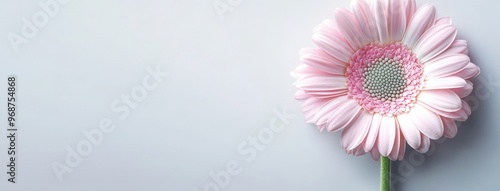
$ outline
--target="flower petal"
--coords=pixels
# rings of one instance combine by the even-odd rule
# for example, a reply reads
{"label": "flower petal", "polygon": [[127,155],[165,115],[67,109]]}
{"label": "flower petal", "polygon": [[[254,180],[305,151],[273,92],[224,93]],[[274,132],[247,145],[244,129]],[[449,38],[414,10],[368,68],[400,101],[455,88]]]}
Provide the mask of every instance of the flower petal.
{"label": "flower petal", "polygon": [[385,156],[389,155],[393,148],[394,143],[396,134],[396,125],[394,117],[388,117],[384,116],[382,119],[379,131],[378,138],[377,143],[378,141],[378,151],[379,149],[381,155]]}
{"label": "flower petal", "polygon": [[[377,161],[380,159],[380,155],[381,155],[379,151],[378,152],[378,147],[376,146],[374,146],[372,150],[370,152],[371,155],[374,160]],[[378,145],[378,142],[374,143],[377,145]]]}
{"label": "flower petal", "polygon": [[310,95],[306,94],[305,91],[301,90],[299,90],[295,93],[294,97],[295,99],[300,100],[304,100],[310,97]]}
{"label": "flower petal", "polygon": [[327,130],[330,132],[335,132],[339,130],[341,130],[351,123],[353,119],[355,119],[357,115],[361,109],[357,102],[351,99],[349,99],[341,105],[336,111],[332,113],[332,115],[327,123],[328,123]]}
{"label": "flower petal", "polygon": [[300,53],[301,57],[300,56],[301,61],[312,67],[332,74],[339,75],[343,75],[345,74],[345,70],[347,66],[347,63],[338,60],[331,56],[323,50],[321,49],[312,49],[308,48],[306,49],[302,49]]}
{"label": "flower petal", "polygon": [[460,121],[462,122],[467,120],[468,118],[468,116],[465,110],[461,109],[461,110],[455,112],[451,112],[450,115],[452,115],[454,120],[456,121]]}
{"label": "flower petal", "polygon": [[403,2],[405,6],[406,12],[406,25],[408,26],[412,18],[416,11],[417,6],[415,0],[404,0]]}
{"label": "flower petal", "polygon": [[440,116],[453,119],[459,121],[465,121],[468,117],[465,111],[462,109],[452,112],[447,112],[437,109],[426,104],[421,102],[416,102],[418,103],[422,106],[435,113]]}
{"label": "flower petal", "polygon": [[467,84],[465,80],[459,77],[457,77],[451,76],[453,77],[435,78],[429,79],[425,84],[424,90],[441,89],[461,88],[464,88]]}
{"label": "flower petal", "polygon": [[478,74],[479,76],[480,71],[479,67],[472,63],[468,63],[463,69],[458,72],[454,74],[453,75],[453,76],[457,76],[463,78],[467,80],[476,77]]}
{"label": "flower petal", "polygon": [[450,89],[453,91],[461,98],[463,98],[471,94],[473,89],[473,84],[469,80],[465,80],[467,84],[466,85],[466,86],[462,88],[458,88]]}
{"label": "flower petal", "polygon": [[322,108],[318,109],[315,115],[314,120],[316,125],[320,125],[326,123],[329,119],[333,112],[334,112],[340,108],[338,107],[347,101],[347,96],[343,96],[336,98],[332,99],[327,103],[320,107]]}
{"label": "flower petal", "polygon": [[398,156],[398,160],[403,160],[405,154],[406,146],[406,142],[405,138],[401,133],[400,135],[400,148]]}
{"label": "flower petal", "polygon": [[[438,139],[442,137],[444,131],[442,122],[439,116],[435,113],[427,109],[419,104],[415,104],[415,105],[411,110],[409,113],[409,116],[413,124],[416,124],[417,129],[423,134],[431,139],[435,140]],[[423,144],[422,141],[421,144]]]}
{"label": "flower petal", "polygon": [[451,112],[458,111],[461,107],[461,100],[453,91],[449,90],[424,90],[419,93],[419,94],[417,98],[418,101],[423,103],[438,110],[444,111],[447,112]]}
{"label": "flower petal", "polygon": [[454,74],[464,69],[470,61],[469,57],[465,55],[459,54],[455,55],[453,55],[445,57],[435,60],[431,62],[427,62],[424,66],[424,75],[425,73],[427,79],[432,78],[436,78],[453,75]]}
{"label": "flower petal", "polygon": [[446,24],[451,25],[452,23],[452,21],[450,17],[442,17],[435,21],[435,25],[442,24]]}
{"label": "flower petal", "polygon": [[364,155],[366,153],[361,146],[359,146],[351,150],[347,150],[345,151],[349,154],[354,154],[352,155],[357,156]]}
{"label": "flower petal", "polygon": [[323,124],[318,126],[318,130],[321,132],[323,132],[324,129],[326,129],[326,124]]}
{"label": "flower petal", "polygon": [[362,110],[358,115],[358,116],[355,121],[354,121],[348,126],[344,129],[342,133],[341,140],[343,147],[347,150],[352,150],[359,146],[363,141],[368,133],[370,129],[372,119],[372,115],[368,111]]}
{"label": "flower petal", "polygon": [[363,147],[364,147],[364,151],[367,152],[371,150],[374,146],[377,139],[381,122],[383,116],[378,113],[373,113],[372,121],[370,125],[370,129],[366,137]]}
{"label": "flower petal", "polygon": [[366,38],[363,33],[360,32],[358,21],[357,21],[355,16],[349,11],[345,9],[336,9],[335,14],[335,18],[340,32],[349,44],[354,50],[357,50],[362,44],[363,46],[362,41]]}
{"label": "flower petal", "polygon": [[369,5],[363,0],[354,0],[351,4],[352,9],[359,23],[360,30],[367,38],[363,43],[363,44],[374,41],[379,41],[378,34],[378,30],[375,24],[375,19],[373,18],[373,14],[371,13]]}
{"label": "flower petal", "polygon": [[324,105],[330,101],[330,99],[321,99],[312,97],[305,100],[302,105],[302,112],[306,113],[305,114],[305,121],[308,123],[313,123],[315,122],[314,117],[318,110]]}
{"label": "flower petal", "polygon": [[415,125],[411,120],[408,114],[409,113],[402,113],[397,116],[397,119],[402,133],[410,146],[413,148],[417,148],[420,146],[421,142],[420,132]]}
{"label": "flower petal", "polygon": [[426,63],[431,62],[431,63],[436,61],[445,57],[451,56],[459,54],[462,54],[467,56],[468,54],[467,42],[464,40],[455,40],[446,51],[445,51],[439,55],[430,60],[425,63],[422,64],[427,65]]}
{"label": "flower petal", "polygon": [[295,70],[290,73],[293,78],[298,79],[302,78],[306,76],[315,75],[329,75],[329,73],[325,72],[309,66],[305,64],[300,64]]}
{"label": "flower petal", "polygon": [[387,24],[388,22],[388,37],[390,41],[400,41],[403,37],[406,27],[406,13],[405,6],[402,1],[403,0],[389,0],[388,9],[388,19]]}
{"label": "flower petal", "polygon": [[377,24],[377,28],[379,36],[379,40],[383,43],[388,41],[389,40],[389,36],[387,20],[388,0],[379,0],[375,1],[371,1],[372,3],[372,7],[371,5],[373,16]]}
{"label": "flower petal", "polygon": [[468,115],[471,115],[471,111],[472,112],[470,107],[468,103],[463,100],[462,101],[462,106],[461,110],[466,111],[464,112]]}
{"label": "flower petal", "polygon": [[317,109],[321,108],[321,106],[329,102],[331,100],[329,99],[324,99],[311,98],[304,100],[304,102],[302,104],[302,111],[305,112],[315,109],[317,110]]}
{"label": "flower petal", "polygon": [[425,4],[419,8],[415,13],[411,19],[409,23],[407,28],[406,33],[403,39],[403,43],[407,45],[409,48],[413,48],[420,37],[433,25],[435,21],[436,13],[434,6],[430,4]]}
{"label": "flower petal", "polygon": [[342,90],[346,88],[346,78],[342,76],[330,76],[316,75],[312,76],[306,76],[297,80],[296,84],[295,84],[297,88],[302,90],[321,91],[338,90]]}
{"label": "flower petal", "polygon": [[338,28],[336,23],[335,20],[331,19],[325,19],[318,25],[314,28],[314,32],[323,32],[327,34],[328,34],[332,31],[334,31]]}
{"label": "flower petal", "polygon": [[458,131],[457,126],[454,120],[449,118],[443,117],[441,117],[442,123],[443,121],[444,131],[444,137],[448,138],[452,138],[455,137]]}
{"label": "flower petal", "polygon": [[425,153],[429,150],[430,144],[430,139],[426,136],[423,134],[421,134],[421,143],[420,147],[419,147],[415,149],[416,151],[421,153]]}
{"label": "flower petal", "polygon": [[329,98],[338,97],[342,95],[346,95],[347,91],[348,92],[347,88],[341,88],[343,89],[327,90],[314,91],[310,90],[306,91],[306,93],[312,96],[320,98]]}
{"label": "flower petal", "polygon": [[449,51],[455,53],[459,54],[463,54],[468,55],[468,49],[467,47],[468,45],[466,40],[459,39],[454,41],[449,49],[451,50]]}
{"label": "flower petal", "polygon": [[343,62],[348,62],[349,59],[354,52],[349,45],[345,40],[341,33],[335,30],[332,30],[327,33],[324,31],[319,31],[314,34],[312,38],[313,38],[313,42],[332,56]]}
{"label": "flower petal", "polygon": [[397,160],[401,161],[402,159],[403,161],[405,154],[407,145],[406,147],[406,140],[405,142],[404,137],[402,137],[401,141],[400,145],[401,143],[399,155]]}
{"label": "flower petal", "polygon": [[413,50],[415,54],[420,60],[423,63],[445,51],[451,44],[455,39],[457,32],[456,28],[454,26],[446,24],[440,25],[435,25],[430,28],[420,37],[415,46]]}
{"label": "flower petal", "polygon": [[395,135],[395,139],[394,141],[392,150],[389,155],[388,158],[394,161],[398,159],[399,154],[401,137],[402,137],[400,131],[398,124],[396,123],[395,129],[396,131]]}

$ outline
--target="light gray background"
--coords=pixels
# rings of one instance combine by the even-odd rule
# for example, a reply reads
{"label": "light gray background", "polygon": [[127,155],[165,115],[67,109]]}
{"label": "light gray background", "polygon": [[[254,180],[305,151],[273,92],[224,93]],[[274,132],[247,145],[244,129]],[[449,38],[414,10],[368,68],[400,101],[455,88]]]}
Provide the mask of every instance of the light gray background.
{"label": "light gray background", "polygon": [[[191,191],[197,188],[201,191],[205,185],[213,182],[208,173],[224,170],[229,161],[233,160],[239,163],[242,172],[232,177],[228,186],[221,190],[246,191],[261,190],[320,191],[343,190],[379,190],[379,164],[368,156],[356,157],[346,154],[340,146],[339,134],[319,133],[313,125],[304,123],[299,103],[292,98],[295,91],[290,73],[299,63],[298,52],[301,48],[315,46],[311,41],[313,28],[324,19],[331,17],[335,7],[349,8],[349,0],[277,1],[245,0],[219,18],[212,4],[214,0],[193,1],[145,0],[72,1],[60,7],[60,11],[32,38],[15,53],[7,38],[8,32],[20,33],[24,18],[31,19],[34,14],[43,10],[38,4],[49,0],[0,0],[0,100],[6,100],[6,76],[13,73],[19,76],[18,107],[19,143],[18,183],[14,185],[6,181],[7,140],[3,135],[0,141],[0,190],[17,190],[168,190]],[[500,78],[498,35],[499,2],[494,1],[417,0],[419,5],[430,1],[437,6],[439,16],[451,16],[459,32],[459,37],[468,39],[471,59],[482,69],[481,80],[476,80],[476,87],[482,87],[469,99],[475,103],[473,113],[469,120],[461,125],[456,138],[433,145],[433,152],[423,157],[408,149],[404,162],[393,163],[393,176],[399,178],[394,190],[420,191],[425,190],[497,190],[500,156],[499,152],[500,134],[498,118]],[[110,118],[117,127],[113,132],[104,136],[102,144],[93,148],[93,152],[59,182],[52,168],[52,162],[64,163],[67,146],[74,147],[85,138],[81,131],[98,128],[99,119]],[[123,120],[110,108],[113,101],[137,87],[148,74],[145,68],[158,66],[170,75],[154,90]],[[296,115],[283,132],[274,134],[272,141],[249,162],[245,160],[248,156],[237,151],[238,146],[264,130],[283,108]],[[1,117],[2,130],[6,127],[6,117]],[[4,107],[0,112],[0,116],[7,115]],[[217,0],[226,4],[226,0]]]}

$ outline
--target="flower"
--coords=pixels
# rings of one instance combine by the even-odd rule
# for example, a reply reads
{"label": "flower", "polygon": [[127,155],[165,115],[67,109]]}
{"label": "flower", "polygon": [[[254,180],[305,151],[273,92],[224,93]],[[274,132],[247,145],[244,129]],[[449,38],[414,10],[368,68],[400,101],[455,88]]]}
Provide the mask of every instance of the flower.
{"label": "flower", "polygon": [[428,151],[431,141],[442,137],[453,138],[457,132],[456,121],[465,121],[471,113],[470,106],[461,99],[472,92],[473,84],[469,80],[479,74],[479,68],[470,62],[466,40],[455,40],[457,31],[449,17],[436,19],[436,11],[433,5],[426,4],[417,9],[415,0],[374,0],[369,4],[363,0],[354,0],[351,5],[352,11],[344,9],[336,9],[334,19],[327,19],[316,28],[312,39],[319,48],[306,48],[300,51],[301,59],[305,64],[301,64],[291,74],[297,80],[294,85],[300,90],[295,94],[296,99],[303,101],[302,110],[305,114],[306,122],[316,124],[321,131],[325,129],[331,132],[342,131],[341,142],[346,152],[357,156],[370,152],[374,160],[378,160],[380,156],[386,156],[393,160],[401,160],[405,154],[406,143],[417,151],[423,153]]}

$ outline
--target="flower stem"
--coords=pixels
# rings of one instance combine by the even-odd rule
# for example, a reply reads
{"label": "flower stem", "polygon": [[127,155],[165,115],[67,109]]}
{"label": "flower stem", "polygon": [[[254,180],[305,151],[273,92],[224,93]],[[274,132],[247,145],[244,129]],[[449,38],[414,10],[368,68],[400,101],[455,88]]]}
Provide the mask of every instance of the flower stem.
{"label": "flower stem", "polygon": [[390,160],[388,157],[384,157],[382,155],[380,161],[381,161],[381,165],[380,172],[381,170],[380,177],[380,191],[390,191]]}

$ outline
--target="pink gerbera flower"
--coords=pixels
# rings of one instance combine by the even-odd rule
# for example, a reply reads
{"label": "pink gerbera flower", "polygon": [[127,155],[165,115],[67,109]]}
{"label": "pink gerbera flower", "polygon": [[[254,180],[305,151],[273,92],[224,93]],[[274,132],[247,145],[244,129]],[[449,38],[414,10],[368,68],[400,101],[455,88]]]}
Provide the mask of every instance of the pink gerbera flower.
{"label": "pink gerbera flower", "polygon": [[356,155],[360,155],[370,152],[375,160],[379,159],[380,155],[388,157],[392,160],[401,160],[404,155],[406,143],[419,152],[426,152],[430,145],[430,139],[435,140],[444,137],[453,138],[457,132],[455,121],[465,121],[471,113],[469,105],[461,99],[472,92],[472,83],[468,80],[478,75],[480,69],[470,62],[466,40],[455,40],[457,31],[448,17],[437,19],[434,5],[426,4],[416,10],[415,0],[373,0],[370,5],[363,0],[353,0],[352,11],[344,9],[337,9],[333,20],[327,19],[315,29],[313,40],[319,48],[308,48],[301,51],[301,59],[305,64],[298,66],[292,74],[297,80],[295,85],[299,90],[296,95],[296,99],[303,101],[303,110],[307,122],[316,124],[320,130],[326,129],[331,132],[342,131],[341,142],[347,152]]}

